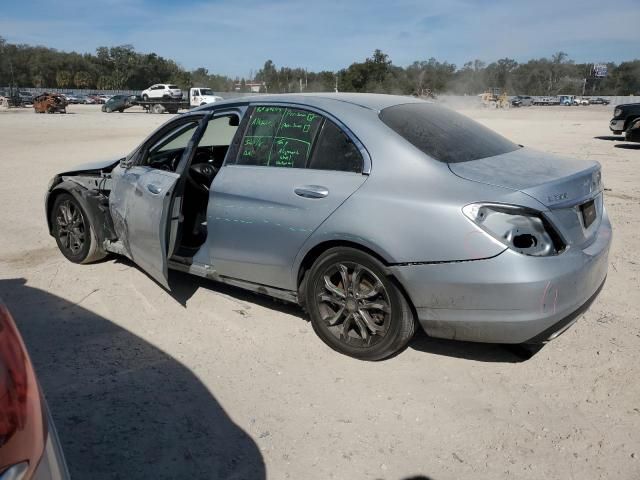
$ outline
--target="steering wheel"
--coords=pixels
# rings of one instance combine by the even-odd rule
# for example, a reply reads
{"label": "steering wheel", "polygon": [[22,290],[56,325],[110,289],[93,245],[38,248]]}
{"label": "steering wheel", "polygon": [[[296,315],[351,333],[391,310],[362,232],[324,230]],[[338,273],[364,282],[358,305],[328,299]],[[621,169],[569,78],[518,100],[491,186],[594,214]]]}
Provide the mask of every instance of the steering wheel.
{"label": "steering wheel", "polygon": [[208,163],[200,163],[196,164],[192,164],[189,169],[186,176],[190,184],[200,192],[208,194],[210,186],[219,169]]}

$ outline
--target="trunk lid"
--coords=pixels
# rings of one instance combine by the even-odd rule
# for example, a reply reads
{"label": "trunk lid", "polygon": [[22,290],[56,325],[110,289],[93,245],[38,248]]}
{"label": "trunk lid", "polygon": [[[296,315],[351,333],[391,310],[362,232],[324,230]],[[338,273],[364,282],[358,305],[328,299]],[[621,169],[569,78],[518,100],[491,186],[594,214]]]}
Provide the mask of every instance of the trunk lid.
{"label": "trunk lid", "polygon": [[555,208],[575,205],[594,197],[601,191],[600,166],[598,162],[570,159],[526,148],[522,148],[505,154],[471,161],[448,164],[451,171],[458,176],[469,180],[521,191],[534,198],[549,208]]}
{"label": "trunk lid", "polygon": [[[593,161],[583,161],[565,158],[527,148],[522,148],[505,154],[464,162],[447,164],[455,175],[468,180],[520,191],[534,198],[550,210],[544,214],[556,228],[568,246],[572,245],[584,248],[594,241],[603,215],[603,201],[600,163]],[[595,212],[595,219],[585,218],[584,210],[588,210],[592,201]]]}

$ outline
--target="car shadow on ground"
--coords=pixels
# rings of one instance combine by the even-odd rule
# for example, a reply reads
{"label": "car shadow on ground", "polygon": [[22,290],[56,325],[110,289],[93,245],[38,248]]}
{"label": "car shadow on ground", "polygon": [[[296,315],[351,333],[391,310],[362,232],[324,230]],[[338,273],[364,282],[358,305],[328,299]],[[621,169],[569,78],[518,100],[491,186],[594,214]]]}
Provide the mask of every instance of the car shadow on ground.
{"label": "car shadow on ground", "polygon": [[174,358],[114,323],[80,306],[39,289],[27,286],[24,279],[0,280],[0,293],[15,319],[26,343],[53,415],[72,477],[80,479],[266,478],[263,456],[252,438],[233,422],[203,383],[187,368]]}
{"label": "car shadow on ground", "polygon": [[464,341],[441,339],[429,337],[420,327],[408,347],[422,352],[438,355],[491,363],[520,363],[530,359],[543,347],[540,346],[508,345],[468,342]]}
{"label": "car shadow on ground", "polygon": [[176,271],[170,271],[169,276],[169,285],[171,289],[168,293],[179,303],[186,308],[187,301],[201,288],[224,295],[232,297],[236,300],[256,304],[263,307],[274,309],[287,314],[296,316],[308,322],[308,318],[302,308],[294,304],[276,299],[267,295],[252,292],[244,289],[194,275]]}
{"label": "car shadow on ground", "polygon": [[627,143],[623,144],[619,144],[615,145],[615,148],[629,149],[634,150],[640,150],[640,143]]}
{"label": "car shadow on ground", "polygon": [[[456,341],[431,338],[418,326],[416,334],[408,347],[418,351],[439,355],[486,362],[518,363],[530,359],[539,349],[517,345],[499,345]],[[252,303],[309,321],[307,314],[297,305],[277,300],[262,294],[250,292],[239,288],[185,273],[175,271],[171,271],[169,275],[170,295],[185,308],[188,300],[201,288],[214,292],[232,297],[236,300]],[[126,259],[118,260],[137,268],[133,263]],[[394,357],[402,353],[398,352]]]}
{"label": "car shadow on ground", "polygon": [[597,136],[593,137],[594,139],[610,141],[624,141],[624,136],[620,135],[610,135],[606,136]]}

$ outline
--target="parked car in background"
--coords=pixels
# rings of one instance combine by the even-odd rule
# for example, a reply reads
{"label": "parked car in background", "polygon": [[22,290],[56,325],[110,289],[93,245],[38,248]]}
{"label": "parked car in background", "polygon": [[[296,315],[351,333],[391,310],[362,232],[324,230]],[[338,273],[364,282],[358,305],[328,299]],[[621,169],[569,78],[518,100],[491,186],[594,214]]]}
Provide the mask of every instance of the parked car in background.
{"label": "parked car in background", "polygon": [[33,95],[30,93],[26,91],[18,91],[19,95],[24,105],[31,105],[33,102]]}
{"label": "parked car in background", "polygon": [[318,336],[336,351],[366,360],[386,359],[406,346],[419,323],[432,337],[496,343],[546,343],[567,329],[596,298],[607,275],[611,227],[604,205],[600,163],[570,159],[525,148],[458,113],[416,98],[389,95],[325,93],[266,95],[215,102],[174,117],[120,160],[89,164],[57,174],[49,184],[45,205],[48,227],[64,257],[75,263],[89,263],[111,252],[125,255],[167,289],[169,267],[304,305]]}
{"label": "parked car in background", "polygon": [[24,343],[9,311],[0,299],[0,480],[68,480],[69,475],[56,430],[45,399],[39,386],[35,372]]}
{"label": "parked car in background", "polygon": [[107,100],[106,102],[102,107],[102,112],[110,113],[115,111],[122,112],[126,109],[132,107],[132,101],[136,100],[137,97],[134,95],[116,95]]}
{"label": "parked car in background", "polygon": [[86,95],[77,95],[79,105],[80,104],[95,104],[95,100]]}
{"label": "parked car in background", "polygon": [[66,94],[64,95],[69,105],[70,104],[79,104],[80,102],[80,100],[78,96],[74,94]]}
{"label": "parked car in background", "polygon": [[156,84],[142,91],[141,96],[142,100],[157,99],[182,99],[183,93],[179,87],[175,85],[169,84]]}
{"label": "parked car in background", "polygon": [[92,99],[93,100],[95,104],[104,104],[105,102],[104,98],[102,98],[99,94],[95,94],[91,93],[93,94],[88,94],[87,97]]}
{"label": "parked car in background", "polygon": [[511,100],[511,105],[514,107],[531,106],[535,103],[533,97],[527,96],[521,96],[519,95],[514,97]]}
{"label": "parked car in background", "polygon": [[592,98],[590,99],[590,103],[596,105],[609,105],[610,103],[610,101],[601,97],[596,97],[598,98]]}
{"label": "parked car in background", "polygon": [[46,93],[46,92],[35,97],[33,101],[33,105],[35,113],[66,113],[67,101],[66,97],[61,94],[53,93]]}
{"label": "parked car in background", "polygon": [[621,134],[631,127],[637,119],[640,119],[640,103],[633,103],[631,104],[627,104],[617,105],[614,109],[613,117],[610,121],[609,128],[615,134]]}
{"label": "parked car in background", "polygon": [[588,98],[584,97],[575,97],[574,100],[574,105],[587,106],[590,104],[590,100]]}

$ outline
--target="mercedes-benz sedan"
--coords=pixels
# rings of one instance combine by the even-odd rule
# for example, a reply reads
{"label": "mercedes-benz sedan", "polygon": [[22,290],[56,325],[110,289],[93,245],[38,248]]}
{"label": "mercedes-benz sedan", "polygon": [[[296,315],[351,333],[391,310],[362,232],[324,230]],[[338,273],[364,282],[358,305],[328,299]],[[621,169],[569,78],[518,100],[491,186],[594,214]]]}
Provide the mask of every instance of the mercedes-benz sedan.
{"label": "mercedes-benz sedan", "polygon": [[333,349],[355,357],[372,360],[388,357],[406,346],[418,324],[432,337],[499,343],[544,343],[566,329],[597,295],[606,277],[611,228],[604,206],[600,164],[596,162],[567,159],[523,147],[451,110],[415,98],[368,94],[264,95],[218,102],[170,119],[123,159],[80,167],[55,176],[49,186],[45,209],[49,228],[63,254],[74,263],[92,262],[111,252],[129,257],[166,289],[168,269],[180,270],[301,304],[307,310],[316,333]]}

